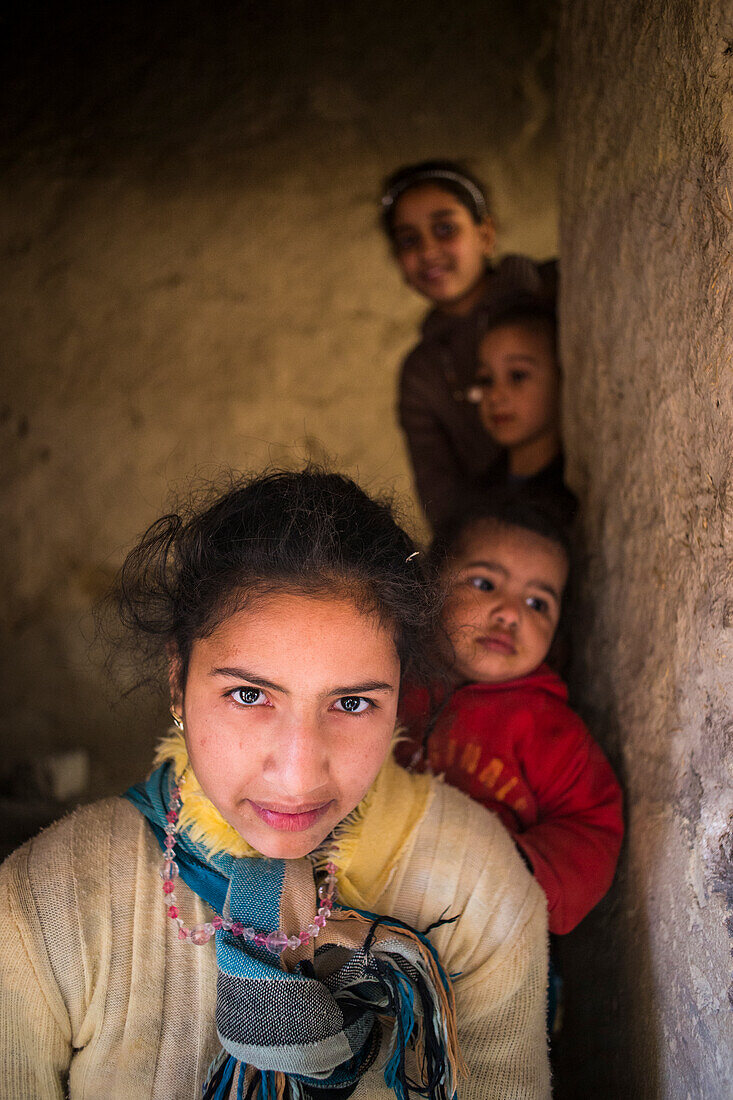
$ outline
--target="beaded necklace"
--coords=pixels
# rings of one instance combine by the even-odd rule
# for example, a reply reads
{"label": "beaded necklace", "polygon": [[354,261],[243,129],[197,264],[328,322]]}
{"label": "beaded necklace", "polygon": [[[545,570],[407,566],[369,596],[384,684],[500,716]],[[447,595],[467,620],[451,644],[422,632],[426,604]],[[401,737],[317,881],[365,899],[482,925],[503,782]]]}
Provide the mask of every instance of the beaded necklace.
{"label": "beaded necklace", "polygon": [[181,806],[181,779],[173,789],[170,809],[166,815],[165,836],[165,854],[160,873],[163,883],[163,893],[168,915],[178,926],[178,939],[199,946],[205,945],[218,930],[225,930],[247,942],[251,942],[277,955],[289,948],[294,949],[307,944],[318,936],[324,927],[336,899],[336,864],[330,859],[325,865],[326,879],[318,888],[319,906],[312,922],[304,930],[289,936],[282,928],[268,934],[218,915],[213,920],[188,929],[179,914],[178,900],[175,894],[175,885],[179,872],[175,859],[175,842],[179,814]]}

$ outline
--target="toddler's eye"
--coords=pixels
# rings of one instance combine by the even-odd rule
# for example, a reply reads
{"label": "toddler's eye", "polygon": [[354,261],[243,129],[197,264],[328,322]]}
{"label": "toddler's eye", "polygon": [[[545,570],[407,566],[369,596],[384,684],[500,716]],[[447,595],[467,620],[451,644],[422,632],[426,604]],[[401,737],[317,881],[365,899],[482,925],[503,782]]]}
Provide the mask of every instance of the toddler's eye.
{"label": "toddler's eye", "polygon": [[528,378],[528,372],[523,370],[511,370],[510,376],[512,383],[516,384],[520,384]]}
{"label": "toddler's eye", "polygon": [[347,696],[339,699],[335,702],[334,707],[339,710],[352,714],[364,713],[372,704],[365,698],[358,696]]}
{"label": "toddler's eye", "polygon": [[264,692],[260,689],[252,687],[245,687],[235,689],[228,694],[239,704],[247,706],[261,705],[267,702]]}
{"label": "toddler's eye", "polygon": [[549,610],[549,605],[547,601],[538,597],[529,597],[526,602],[531,609],[541,614],[546,614]]}
{"label": "toddler's eye", "polygon": [[489,579],[485,577],[470,577],[468,583],[473,587],[483,592],[493,591],[495,587],[494,583]]}

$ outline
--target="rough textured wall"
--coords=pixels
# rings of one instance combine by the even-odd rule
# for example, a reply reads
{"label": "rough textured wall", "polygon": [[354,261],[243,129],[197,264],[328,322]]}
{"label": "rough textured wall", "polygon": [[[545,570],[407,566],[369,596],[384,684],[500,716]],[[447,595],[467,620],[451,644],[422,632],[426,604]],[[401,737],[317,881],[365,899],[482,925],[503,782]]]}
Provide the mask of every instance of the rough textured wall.
{"label": "rough textured wall", "polygon": [[382,175],[403,161],[437,155],[468,157],[493,182],[501,248],[553,256],[556,243],[552,94],[552,3],[535,0],[466,3],[454,10],[440,3],[306,4],[206,4],[185,2],[49,5],[9,5],[2,17],[3,66],[11,108],[3,122],[0,240],[3,264],[0,310],[1,386],[4,656],[0,713],[5,763],[28,750],[82,744],[92,750],[96,789],[116,788],[146,765],[160,722],[139,699],[115,708],[91,636],[89,609],[136,533],[158,514],[170,488],[197,469],[206,476],[224,462],[241,468],[329,455],[372,487],[392,486],[408,496],[411,482],[392,408],[397,363],[412,341],[423,306],[401,285],[376,226],[375,200]]}
{"label": "rough textured wall", "polygon": [[584,623],[579,632],[586,710],[621,767],[628,793],[628,841],[623,875],[611,900],[579,931],[574,947],[587,953],[568,988],[568,1058],[574,1063],[575,1089],[567,1095],[722,1100],[733,1095],[731,950],[733,946],[732,783],[733,591],[731,587],[733,389],[732,385],[733,97],[733,11],[719,0],[675,0],[600,5],[593,0],[565,0],[560,39],[562,325],[569,475],[584,499],[588,555]]}

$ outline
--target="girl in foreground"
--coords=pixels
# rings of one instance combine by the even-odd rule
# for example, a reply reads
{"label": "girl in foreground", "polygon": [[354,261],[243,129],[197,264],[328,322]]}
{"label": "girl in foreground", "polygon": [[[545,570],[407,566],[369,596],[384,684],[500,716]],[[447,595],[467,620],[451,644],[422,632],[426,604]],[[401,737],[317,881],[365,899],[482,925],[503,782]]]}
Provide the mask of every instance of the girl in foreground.
{"label": "girl in foreground", "polygon": [[390,757],[401,677],[427,671],[424,639],[432,634],[433,605],[413,545],[388,510],[341,476],[309,472],[271,474],[234,487],[198,513],[165,516],[150,528],[124,565],[119,584],[122,617],[165,660],[176,729],[161,742],[151,778],[119,797],[81,808],[11,856],[0,873],[2,999],[0,1033],[5,1098],[210,1097],[406,1097],[411,1091],[430,1098],[545,1098],[550,1094],[545,1035],[546,917],[544,898],[496,817],[449,786],[401,771]]}

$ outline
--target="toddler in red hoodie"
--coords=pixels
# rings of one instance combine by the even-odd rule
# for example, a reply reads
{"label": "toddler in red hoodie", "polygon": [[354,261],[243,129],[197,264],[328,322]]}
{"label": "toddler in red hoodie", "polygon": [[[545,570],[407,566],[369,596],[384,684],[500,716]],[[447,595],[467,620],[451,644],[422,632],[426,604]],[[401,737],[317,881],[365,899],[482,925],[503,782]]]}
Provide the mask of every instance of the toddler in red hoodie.
{"label": "toddler in red hoodie", "polygon": [[610,766],[579,717],[568,707],[566,686],[545,662],[557,630],[569,567],[568,544],[562,530],[537,504],[516,497],[471,514],[437,538],[433,549],[448,589],[442,620],[450,646],[452,688],[408,690],[400,708],[408,738],[397,745],[396,756],[406,766],[430,770],[499,814],[547,895],[550,932],[569,933],[606,893],[613,879],[623,833],[621,789]]}

